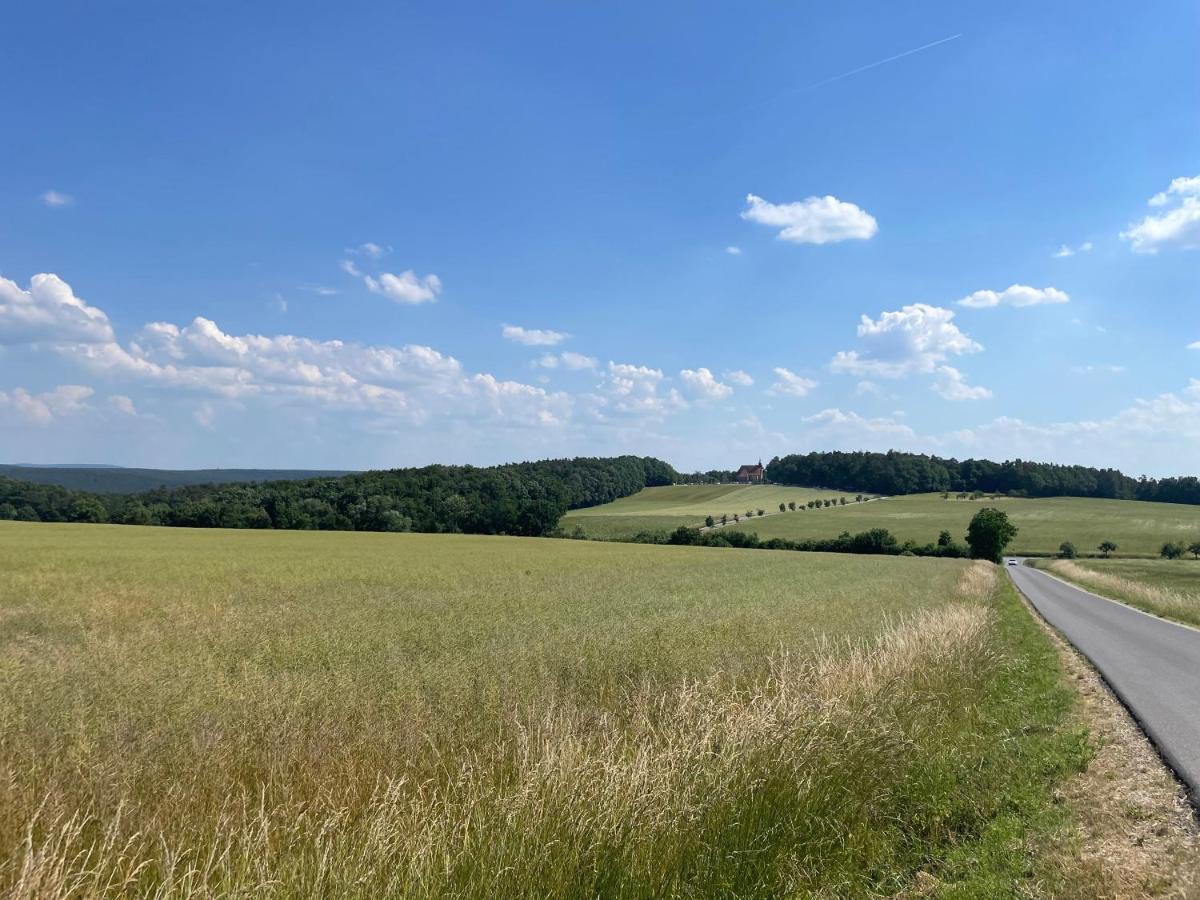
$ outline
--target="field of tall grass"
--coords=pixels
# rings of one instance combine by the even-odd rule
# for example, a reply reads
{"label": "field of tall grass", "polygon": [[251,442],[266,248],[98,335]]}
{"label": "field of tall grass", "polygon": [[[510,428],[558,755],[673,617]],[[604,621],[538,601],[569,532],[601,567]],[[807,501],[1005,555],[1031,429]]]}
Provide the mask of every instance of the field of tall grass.
{"label": "field of tall grass", "polygon": [[1053,888],[1034,851],[1067,825],[1051,798],[1055,782],[1084,765],[1085,743],[1062,725],[1071,702],[1046,639],[990,564],[947,560],[863,557],[460,536],[229,531],[0,523],[0,894],[20,898],[127,896],[278,897],[853,897],[910,892],[982,897]]}
{"label": "field of tall grass", "polygon": [[1150,613],[1200,627],[1200,562],[1188,559],[1168,560],[1089,559],[1085,560],[1055,560],[1037,561],[1039,567],[1089,590],[1124,602]]}

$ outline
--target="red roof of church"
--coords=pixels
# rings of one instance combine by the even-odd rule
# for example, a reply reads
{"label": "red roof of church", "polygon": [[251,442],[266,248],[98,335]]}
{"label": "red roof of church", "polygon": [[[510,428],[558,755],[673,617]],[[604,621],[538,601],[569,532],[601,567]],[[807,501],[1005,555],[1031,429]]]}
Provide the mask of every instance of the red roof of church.
{"label": "red roof of church", "polygon": [[740,475],[761,474],[764,470],[763,465],[742,465],[736,474]]}

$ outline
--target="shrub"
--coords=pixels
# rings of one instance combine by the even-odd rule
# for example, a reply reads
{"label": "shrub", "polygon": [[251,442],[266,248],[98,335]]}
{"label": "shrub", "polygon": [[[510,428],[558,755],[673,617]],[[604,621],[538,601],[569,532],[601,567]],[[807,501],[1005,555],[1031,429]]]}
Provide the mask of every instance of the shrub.
{"label": "shrub", "polygon": [[1064,559],[1075,559],[1077,556],[1077,551],[1075,545],[1069,541],[1064,541],[1059,548],[1058,557]]}
{"label": "shrub", "polygon": [[780,501],[778,508],[781,513],[785,512],[787,508],[786,503]]}
{"label": "shrub", "polygon": [[757,510],[757,514],[761,517],[765,515],[765,510],[764,510],[760,508],[760,509]]}
{"label": "shrub", "polygon": [[1180,542],[1166,542],[1161,546],[1160,554],[1163,558],[1172,560],[1180,558],[1187,552],[1187,548]]}
{"label": "shrub", "polygon": [[1105,540],[1099,544],[1097,549],[1099,550],[1104,558],[1108,558],[1110,554],[1114,552],[1118,549],[1118,545],[1114,542],[1110,540]]}
{"label": "shrub", "polygon": [[1193,554],[1195,558],[1200,559],[1200,541],[1194,541],[1188,546],[1187,550]]}
{"label": "shrub", "polygon": [[713,516],[710,515],[705,518],[705,527],[711,528],[715,526],[715,521]]}
{"label": "shrub", "polygon": [[796,510],[796,505],[795,501],[789,501],[788,504],[788,508],[791,512]]}

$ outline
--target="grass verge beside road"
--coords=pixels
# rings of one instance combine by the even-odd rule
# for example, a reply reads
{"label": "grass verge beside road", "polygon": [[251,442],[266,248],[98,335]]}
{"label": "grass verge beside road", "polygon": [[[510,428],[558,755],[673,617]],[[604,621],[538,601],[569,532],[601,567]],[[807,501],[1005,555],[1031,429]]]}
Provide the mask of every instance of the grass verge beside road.
{"label": "grass verge beside road", "polygon": [[1071,879],[1043,851],[1074,826],[1052,791],[1089,756],[1085,736],[1068,722],[1072,701],[1050,643],[991,564],[949,560],[844,556],[460,536],[230,531],[0,523],[0,835],[0,892],[15,896],[393,896],[871,896],[907,892],[960,897],[1067,892]]}
{"label": "grass verge beside road", "polygon": [[1034,565],[1091,591],[1126,603],[1144,611],[1200,628],[1200,560],[1157,560],[1099,559],[1094,560],[1037,560]]}

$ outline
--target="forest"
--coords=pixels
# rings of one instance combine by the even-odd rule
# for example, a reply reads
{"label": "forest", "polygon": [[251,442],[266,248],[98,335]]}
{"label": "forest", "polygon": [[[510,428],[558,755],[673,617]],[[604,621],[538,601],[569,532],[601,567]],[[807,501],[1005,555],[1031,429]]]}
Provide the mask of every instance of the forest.
{"label": "forest", "polygon": [[611,458],[581,458],[518,463],[485,468],[439,465],[289,481],[174,487],[129,494],[99,494],[0,477],[0,519],[199,527],[441,532],[538,536],[553,532],[566,509],[603,504],[647,487],[674,483],[680,476],[670,465],[653,458],[626,456]]}
{"label": "forest", "polygon": [[1000,463],[983,459],[958,460],[896,451],[881,453],[859,452],[817,452],[773,458],[766,468],[769,482],[891,495],[933,492],[969,492],[1002,493],[1012,496],[1045,497],[1058,496],[1138,500],[1200,505],[1200,480],[1193,476],[1161,479],[1133,478],[1114,469],[1013,460]]}

